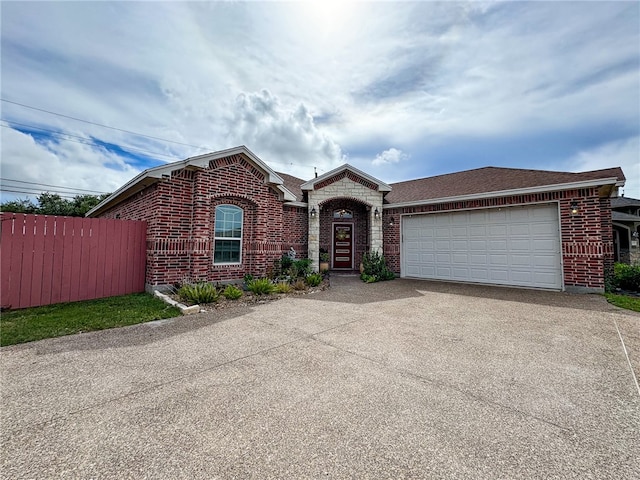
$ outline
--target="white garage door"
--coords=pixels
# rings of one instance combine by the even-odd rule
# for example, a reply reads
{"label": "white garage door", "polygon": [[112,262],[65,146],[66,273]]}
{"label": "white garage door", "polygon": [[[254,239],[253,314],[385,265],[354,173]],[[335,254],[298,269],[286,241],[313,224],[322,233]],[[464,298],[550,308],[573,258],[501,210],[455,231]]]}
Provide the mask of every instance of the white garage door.
{"label": "white garage door", "polygon": [[402,276],[409,277],[557,289],[562,289],[562,279],[559,226],[557,204],[536,206],[499,208],[461,212],[428,214],[402,218]]}

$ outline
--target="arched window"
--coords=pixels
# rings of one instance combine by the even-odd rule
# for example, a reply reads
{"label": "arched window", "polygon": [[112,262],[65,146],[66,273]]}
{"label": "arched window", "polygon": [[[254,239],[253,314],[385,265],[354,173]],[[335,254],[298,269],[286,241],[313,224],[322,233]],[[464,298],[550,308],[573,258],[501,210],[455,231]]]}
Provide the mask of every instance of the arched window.
{"label": "arched window", "polygon": [[220,205],[215,208],[214,258],[214,264],[232,264],[241,263],[242,245],[243,217],[243,212],[241,208],[233,205]]}
{"label": "arched window", "polygon": [[343,209],[338,209],[333,211],[333,218],[336,219],[352,219],[353,217],[353,212],[349,210]]}

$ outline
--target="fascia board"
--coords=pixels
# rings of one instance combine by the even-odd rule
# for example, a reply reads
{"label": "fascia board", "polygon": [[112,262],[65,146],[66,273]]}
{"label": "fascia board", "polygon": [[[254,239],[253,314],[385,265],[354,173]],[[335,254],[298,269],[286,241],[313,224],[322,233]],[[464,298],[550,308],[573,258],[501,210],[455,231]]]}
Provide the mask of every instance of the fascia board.
{"label": "fascia board", "polygon": [[245,146],[239,146],[228,149],[201,155],[147,169],[142,172],[86,213],[85,216],[89,216],[101,210],[129,190],[134,188],[137,184],[142,182],[146,178],[160,179],[171,174],[170,172],[191,166],[205,168],[209,165],[210,161],[236,154],[245,154],[265,175],[266,179],[266,183],[281,191],[285,200],[291,200],[295,201],[295,196],[287,189],[283,186],[284,180],[278,175],[267,165]]}
{"label": "fascia board", "polygon": [[602,179],[591,180],[561,184],[548,185],[518,189],[489,192],[448,197],[444,197],[383,205],[383,209],[399,208],[441,203],[483,199],[497,197],[501,197],[515,195],[520,195],[553,191],[558,191],[579,188],[585,188],[599,186],[609,184],[617,184],[618,180],[615,176]]}
{"label": "fascia board", "polygon": [[377,185],[378,187],[378,191],[385,192],[389,192],[392,188],[387,184],[354,167],[349,164],[344,164],[320,176],[302,184],[301,187],[302,190],[313,190],[315,184],[333,176],[343,171],[348,170],[357,175]]}

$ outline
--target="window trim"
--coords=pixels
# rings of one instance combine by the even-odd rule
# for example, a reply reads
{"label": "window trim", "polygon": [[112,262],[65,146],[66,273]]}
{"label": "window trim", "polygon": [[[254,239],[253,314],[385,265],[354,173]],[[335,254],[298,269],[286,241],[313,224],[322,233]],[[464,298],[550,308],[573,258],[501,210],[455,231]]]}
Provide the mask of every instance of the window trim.
{"label": "window trim", "polygon": [[[215,206],[214,210],[213,233],[213,249],[212,262],[214,266],[235,265],[241,265],[243,258],[243,247],[244,225],[244,209],[237,205],[233,204],[220,204]],[[240,212],[240,237],[219,237],[215,234],[217,233],[216,223],[218,212],[219,207],[232,207]],[[235,241],[239,242],[239,260],[230,262],[225,261],[223,262],[216,262],[216,243],[218,240],[223,241]]]}

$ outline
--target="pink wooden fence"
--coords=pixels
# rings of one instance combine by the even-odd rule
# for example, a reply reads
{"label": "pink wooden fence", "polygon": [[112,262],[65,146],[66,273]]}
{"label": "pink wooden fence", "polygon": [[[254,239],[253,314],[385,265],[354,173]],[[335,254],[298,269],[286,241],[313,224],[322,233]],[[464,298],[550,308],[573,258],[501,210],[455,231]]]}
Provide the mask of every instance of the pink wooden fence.
{"label": "pink wooden fence", "polygon": [[146,222],[108,219],[95,219],[2,213],[0,236],[0,307],[13,309],[106,297],[144,291],[145,284],[146,238]]}

